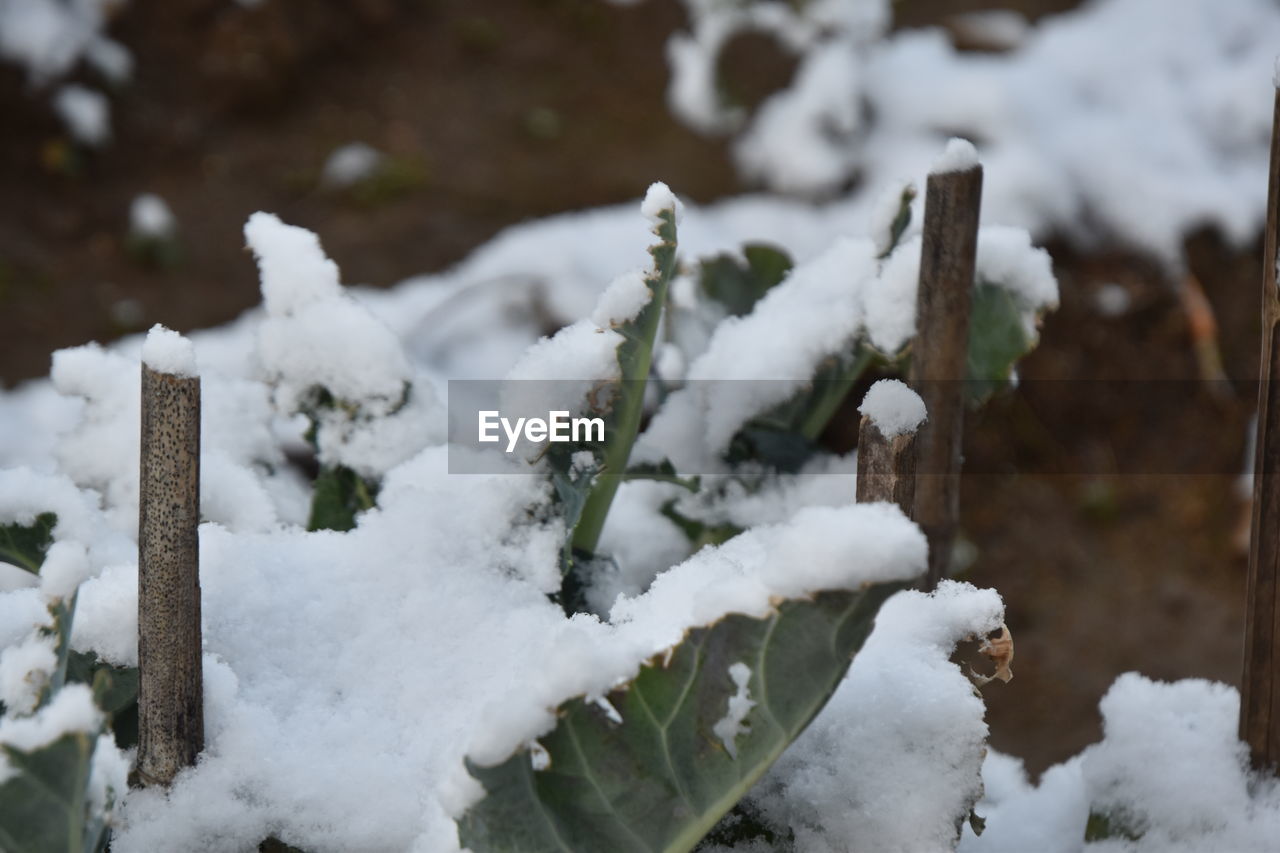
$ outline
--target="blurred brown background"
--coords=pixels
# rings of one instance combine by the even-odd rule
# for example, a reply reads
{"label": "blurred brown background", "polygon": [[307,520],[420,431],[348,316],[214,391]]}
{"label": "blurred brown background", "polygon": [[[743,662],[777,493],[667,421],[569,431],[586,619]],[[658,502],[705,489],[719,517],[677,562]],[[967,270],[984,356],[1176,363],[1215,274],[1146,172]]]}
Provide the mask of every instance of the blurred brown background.
{"label": "blurred brown background", "polygon": [[[183,331],[225,322],[258,302],[257,278],[239,229],[250,212],[265,208],[318,233],[348,282],[382,286],[448,266],[508,224],[547,214],[637,198],[654,179],[701,203],[740,191],[724,142],[702,138],[676,123],[665,108],[665,39],[684,22],[677,0],[618,7],[596,0],[347,0],[268,0],[251,9],[224,0],[131,0],[108,29],[137,60],[133,82],[112,94],[113,141],[100,151],[78,151],[19,69],[0,67],[0,385],[46,374],[52,349],[141,330],[158,321]],[[1118,673],[1134,668],[1156,677],[1238,679],[1243,607],[1243,566],[1236,543],[1243,511],[1230,475],[1123,476],[1105,471],[1117,431],[1149,437],[1126,452],[1150,455],[1152,471],[1169,453],[1194,452],[1214,472],[1238,470],[1251,403],[1246,390],[1222,398],[1200,394],[1160,423],[1144,422],[1119,399],[1097,401],[1077,382],[1055,396],[1043,384],[997,403],[971,423],[968,455],[989,472],[965,479],[965,528],[978,553],[969,579],[1002,590],[1018,649],[1013,683],[986,688],[995,747],[1026,757],[1034,770],[1073,754],[1098,735],[1097,700]],[[1193,380],[1199,375],[1177,291],[1150,262],[1112,247],[1085,255],[1056,240],[1050,242],[1063,292],[1063,306],[1045,325],[1043,346],[1024,364],[1023,376],[1046,380],[1104,375]],[[1218,314],[1226,373],[1243,381],[1256,376],[1258,248],[1232,252],[1212,233],[1188,235],[1188,256]],[[178,218],[181,256],[163,265],[138,253],[128,240],[129,202],[143,191],[161,195]],[[330,152],[353,140],[371,144],[389,157],[381,179],[356,189],[325,189],[318,178]],[[748,102],[787,78],[790,63],[769,45],[744,41],[727,58]],[[931,25],[994,2],[896,2],[896,27]],[[1100,317],[1093,298],[1105,284],[1124,287],[1133,307],[1120,317]],[[1022,475],[1011,460],[1028,456],[1089,475]],[[1033,18],[1075,5],[1064,0],[1003,3]],[[1045,423],[1075,422],[1071,440],[1046,439]]]}

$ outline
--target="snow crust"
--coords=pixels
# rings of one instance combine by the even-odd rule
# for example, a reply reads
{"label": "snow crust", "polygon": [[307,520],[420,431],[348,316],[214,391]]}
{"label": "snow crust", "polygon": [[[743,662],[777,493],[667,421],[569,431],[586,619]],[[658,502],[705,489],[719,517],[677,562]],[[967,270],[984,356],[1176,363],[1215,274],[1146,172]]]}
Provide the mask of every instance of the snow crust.
{"label": "snow crust", "polygon": [[198,375],[194,346],[190,341],[179,333],[157,324],[147,334],[142,350],[142,362],[154,372],[195,379]]}
{"label": "snow crust", "polygon": [[924,402],[915,391],[899,380],[885,379],[875,382],[867,392],[859,408],[861,414],[868,417],[884,437],[889,438],[914,432],[927,416]]}

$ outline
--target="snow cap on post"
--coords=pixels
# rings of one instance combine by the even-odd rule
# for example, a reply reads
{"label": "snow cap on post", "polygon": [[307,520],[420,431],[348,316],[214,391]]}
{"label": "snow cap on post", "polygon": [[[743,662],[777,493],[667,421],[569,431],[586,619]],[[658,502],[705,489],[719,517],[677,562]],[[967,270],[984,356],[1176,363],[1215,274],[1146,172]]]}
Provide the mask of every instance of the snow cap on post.
{"label": "snow cap on post", "polygon": [[864,397],[859,410],[862,417],[859,427],[855,499],[859,503],[889,502],[895,504],[909,517],[913,517],[915,497],[916,451],[916,430],[926,417],[925,404],[918,394],[900,381],[887,379],[874,383]]}
{"label": "snow cap on post", "polygon": [[948,141],[943,153],[934,161],[930,170],[930,175],[966,171],[979,165],[978,153],[972,143],[962,138],[954,137]]}
{"label": "snow cap on post", "polygon": [[864,397],[859,409],[860,414],[868,417],[886,439],[913,433],[927,417],[926,407],[921,397],[903,382],[892,379],[882,379],[873,384]]}
{"label": "snow cap on post", "polygon": [[148,333],[142,348],[142,361],[147,367],[156,372],[186,378],[194,378],[198,376],[194,347],[191,341],[179,333],[157,323]]}

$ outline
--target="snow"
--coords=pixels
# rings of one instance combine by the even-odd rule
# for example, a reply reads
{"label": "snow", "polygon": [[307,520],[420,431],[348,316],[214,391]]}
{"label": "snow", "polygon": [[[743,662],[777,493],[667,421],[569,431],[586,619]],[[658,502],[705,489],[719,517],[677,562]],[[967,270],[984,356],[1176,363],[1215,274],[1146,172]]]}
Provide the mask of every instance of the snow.
{"label": "snow", "polygon": [[685,562],[659,575],[643,596],[619,599],[610,613],[611,621],[651,639],[650,654],[678,641],[688,626],[708,624],[731,611],[760,617],[769,613],[779,598],[800,597],[822,589],[856,588],[865,583],[909,579],[923,570],[927,550],[921,532],[890,503],[834,507],[807,507],[782,524],[757,526],[719,546],[704,548]]}
{"label": "snow", "polygon": [[[869,228],[868,232],[874,241],[878,256],[883,255],[892,248],[892,227],[901,210],[904,194],[916,195],[916,188],[910,180],[900,179],[890,183],[875,197],[868,220]],[[920,214],[913,201],[912,205],[913,219]]]}
{"label": "snow", "polygon": [[721,741],[731,756],[736,758],[736,737],[749,731],[749,726],[744,725],[744,720],[750,711],[757,703],[750,698],[749,683],[752,673],[750,667],[741,661],[728,667],[728,674],[735,686],[735,694],[729,698],[725,715],[713,724],[712,731]]}
{"label": "snow", "polygon": [[667,210],[674,210],[676,223],[679,226],[683,211],[683,205],[665,183],[655,182],[648,189],[641,206],[641,213],[656,225],[661,221],[661,214]]}
{"label": "snow", "polygon": [[124,48],[106,38],[102,32],[111,3],[107,0],[66,3],[59,0],[27,0],[0,4],[0,58],[26,66],[31,82],[41,84],[67,74],[82,57],[86,57],[113,79],[119,80],[128,75],[130,64],[129,55]]}
{"label": "snow", "polygon": [[[273,405],[283,415],[304,413],[315,422],[318,456],[323,465],[346,465],[366,477],[378,477],[428,445],[443,439],[445,423],[431,383],[420,380],[393,331],[341,288],[338,267],[326,257],[315,233],[286,224],[270,213],[255,213],[245,226],[245,236],[258,261],[266,318],[258,328],[256,354],[262,373],[272,388]],[[329,402],[316,395],[329,394]]]}
{"label": "snow", "polygon": [[142,351],[142,362],[154,372],[186,378],[198,378],[198,373],[194,347],[190,340],[180,334],[157,323],[147,334]]}
{"label": "snow", "polygon": [[90,147],[97,147],[106,144],[110,140],[109,103],[103,94],[77,84],[68,84],[59,89],[53,100],[53,107],[66,126],[68,131],[76,141]]}
{"label": "snow", "polygon": [[981,772],[987,732],[983,703],[960,668],[949,660],[957,642],[989,633],[1003,622],[1003,604],[996,592],[944,580],[933,594],[903,590],[885,603],[876,617],[876,625],[827,707],[747,796],[771,827],[792,829],[797,849],[812,853],[844,853],[855,838],[858,849],[903,853],[952,850],[958,826],[982,792]]}
{"label": "snow", "polygon": [[987,829],[980,838],[967,832],[960,849],[964,853],[1012,853],[1024,850],[1081,851],[1080,830],[1090,813],[1106,817],[1117,832],[1140,836],[1133,841],[1118,837],[1090,844],[1089,851],[1139,853],[1189,853],[1202,850],[1265,851],[1273,848],[1275,835],[1280,828],[1280,786],[1249,771],[1247,749],[1236,737],[1239,694],[1229,686],[1196,679],[1163,684],[1130,672],[1119,677],[1100,703],[1104,738],[1067,762],[1047,770],[1037,786],[1030,785],[1016,760],[992,754],[986,765],[987,794],[976,810],[987,817]]}
{"label": "snow", "polygon": [[1107,318],[1119,318],[1128,312],[1132,304],[1132,298],[1127,288],[1117,283],[1109,282],[1100,285],[1094,295],[1094,303],[1100,315]]}
{"label": "snow", "polygon": [[57,659],[52,638],[33,633],[22,643],[9,646],[0,652],[0,702],[14,714],[27,715],[34,711],[41,690],[48,685],[49,675],[56,667]]}
{"label": "snow", "polygon": [[170,239],[175,235],[177,228],[177,221],[166,202],[160,196],[150,193],[145,193],[134,197],[130,207],[130,230],[133,235],[144,238],[156,240]]}
{"label": "snow", "polygon": [[334,149],[326,160],[321,172],[321,183],[325,186],[336,188],[346,188],[372,177],[383,164],[385,156],[375,148],[363,142],[352,142]]}
{"label": "snow", "polygon": [[930,174],[943,174],[970,170],[980,165],[976,149],[970,141],[960,138],[951,138],[940,156],[934,160],[930,170]]}
{"label": "snow", "polygon": [[[53,697],[49,703],[32,716],[6,716],[0,719],[0,743],[19,750],[31,751],[47,745],[65,734],[76,732],[97,733],[102,721],[101,713],[94,704],[90,687],[82,684],[69,684],[62,687]],[[6,759],[0,753],[0,779],[12,770]]]}
{"label": "snow", "polygon": [[[1003,54],[958,52],[941,30],[889,29],[890,5],[887,1],[806,4],[799,10],[776,10],[780,4],[724,4],[687,0],[691,30],[674,34],[667,45],[672,74],[668,96],[674,113],[691,126],[709,132],[734,133],[734,153],[743,175],[779,190],[827,199],[853,176],[887,177],[914,174],[915,165],[944,142],[941,131],[981,141],[985,170],[983,207],[985,222],[1022,225],[1040,239],[1054,231],[1088,244],[1099,239],[1148,253],[1175,271],[1182,260],[1182,235],[1197,226],[1214,224],[1237,246],[1252,240],[1263,219],[1272,94],[1269,89],[1280,32],[1280,11],[1264,0],[1105,0],[1039,19],[1016,50]],[[718,94],[717,62],[733,32],[767,31],[786,49],[800,54],[800,67],[788,88],[775,94],[751,117],[725,107]],[[817,85],[805,70],[842,50],[844,72]],[[849,130],[840,113],[861,100],[872,118]],[[825,28],[814,25],[815,6],[843,9]],[[840,202],[853,204],[864,192],[856,190]],[[773,117],[786,112],[790,130]],[[834,116],[832,133],[818,132]]]}
{"label": "snow", "polygon": [[312,232],[286,224],[273,214],[260,212],[251,215],[245,227],[245,238],[259,265],[264,306],[269,314],[275,316],[292,314],[310,304],[337,298],[341,292],[338,267],[324,255],[318,237]]}
{"label": "snow", "polygon": [[[110,807],[126,793],[129,759],[120,751],[109,733],[99,734],[103,721],[102,714],[95,705],[91,688],[82,684],[67,684],[58,689],[44,706],[33,712],[27,705],[9,705],[10,711],[0,718],[0,745],[24,752],[34,751],[51,743],[68,734],[83,732],[95,737],[87,784],[87,816],[109,818]],[[19,772],[0,750],[0,783]],[[50,670],[54,662],[51,657],[40,660],[28,658],[25,664]],[[4,687],[6,663],[9,658],[7,652],[0,660],[0,687]],[[9,692],[4,689],[6,701]]]}
{"label": "snow", "polygon": [[870,419],[884,437],[889,438],[913,433],[927,417],[924,403],[917,393],[900,380],[883,379],[874,383],[866,393],[859,408],[859,412]]}
{"label": "snow", "polygon": [[60,541],[54,543],[49,547],[39,573],[42,592],[51,599],[66,599],[73,595],[82,583],[90,577],[92,570],[87,548],[84,544],[74,541]]}
{"label": "snow", "polygon": [[591,318],[593,323],[603,329],[619,326],[634,318],[651,301],[653,293],[650,289],[644,273],[636,271],[621,275],[603,292]]}
{"label": "snow", "polygon": [[[697,495],[665,483],[634,481],[621,485],[600,544],[618,563],[588,591],[597,614],[567,618],[545,595],[558,589],[563,530],[545,477],[448,473],[469,463],[468,449],[445,444],[437,395],[448,379],[506,379],[507,395],[530,388],[524,407],[580,408],[589,389],[617,378],[618,326],[645,304],[646,235],[637,232],[636,202],[511,227],[453,269],[380,292],[346,288],[316,235],[263,213],[250,218],[245,237],[260,266],[264,307],[223,328],[190,334],[205,396],[201,528],[207,752],[168,792],[128,791],[113,850],[249,849],[271,833],[306,849],[456,850],[455,816],[480,794],[462,760],[500,761],[554,725],[554,707],[571,696],[601,696],[690,628],[735,612],[766,616],[780,598],[916,575],[925,565],[925,540],[894,506],[852,506],[854,457],[817,455],[796,475],[728,466],[721,453],[741,424],[802,388],[820,362],[859,344],[896,356],[914,335],[920,216],[883,259],[903,186],[917,184],[952,132],[981,142],[985,174],[977,279],[1013,293],[1028,329],[1059,298],[1049,259],[1031,235],[1121,241],[1176,265],[1187,228],[1210,223],[1236,243],[1254,239],[1261,217],[1271,99],[1264,82],[1280,35],[1280,13],[1263,0],[1104,0],[1040,21],[1007,56],[960,54],[936,31],[888,31],[888,2],[731,4],[690,0],[690,32],[671,41],[674,101],[708,128],[739,129],[738,160],[751,176],[826,200],[821,204],[757,195],[686,207],[660,183],[639,203],[646,216],[676,205],[684,272],[671,285],[676,315],[712,316],[689,272],[695,259],[762,239],[789,251],[797,266],[747,317],[664,328],[655,363],[673,385],[635,451],[705,476]],[[1230,688],[1192,680],[1167,686],[1123,675],[1103,702],[1105,739],[1031,784],[1017,759],[988,752],[981,698],[949,658],[956,641],[998,628],[1004,612],[996,592],[946,582],[933,595],[905,591],[889,601],[831,703],[749,796],[766,820],[795,834],[798,850],[947,850],[974,800],[988,831],[961,837],[961,851],[1080,851],[1088,813],[1104,813],[1144,834],[1090,844],[1100,851],[1269,850],[1280,828],[1280,794],[1248,772],[1234,726],[1239,697]],[[50,651],[31,631],[46,621],[48,598],[78,591],[72,645],[118,664],[136,664],[138,368],[148,342],[136,337],[56,352],[50,379],[0,393],[0,523],[29,523],[44,510],[59,515],[44,572],[0,579],[0,700],[25,710]],[[711,90],[718,47],[745,29],[773,31],[801,60],[791,96],[769,99],[754,118],[734,112]],[[349,534],[303,531],[311,486],[288,460],[303,453],[312,416],[322,464],[347,464],[382,483],[378,503]],[[33,717],[5,716],[0,740],[32,742],[75,727],[98,731],[84,688],[72,685]],[[78,60],[120,65],[95,23],[40,72],[53,80]],[[721,545],[697,551],[662,510],[669,503],[690,519],[751,529]],[[126,761],[103,740],[95,749],[93,798],[122,792]],[[736,690],[717,734],[726,745],[750,718],[749,674],[728,670]],[[79,14],[98,5],[0,4],[4,16]],[[906,424],[908,407],[871,402],[876,417]],[[26,44],[61,44],[25,22]],[[0,24],[0,54],[13,59],[13,31]],[[320,386],[342,404],[313,412]]]}

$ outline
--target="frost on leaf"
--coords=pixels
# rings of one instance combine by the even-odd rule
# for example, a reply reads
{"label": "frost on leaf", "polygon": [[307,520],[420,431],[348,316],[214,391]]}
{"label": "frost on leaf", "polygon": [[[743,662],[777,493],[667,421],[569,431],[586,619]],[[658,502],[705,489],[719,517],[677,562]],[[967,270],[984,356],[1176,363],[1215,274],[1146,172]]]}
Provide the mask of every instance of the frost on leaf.
{"label": "frost on leaf", "polygon": [[730,756],[737,758],[736,738],[750,729],[742,722],[756,703],[750,698],[749,685],[751,670],[744,662],[738,662],[729,667],[728,674],[736,686],[736,693],[729,698],[726,714],[713,725],[713,731],[723,743]]}

